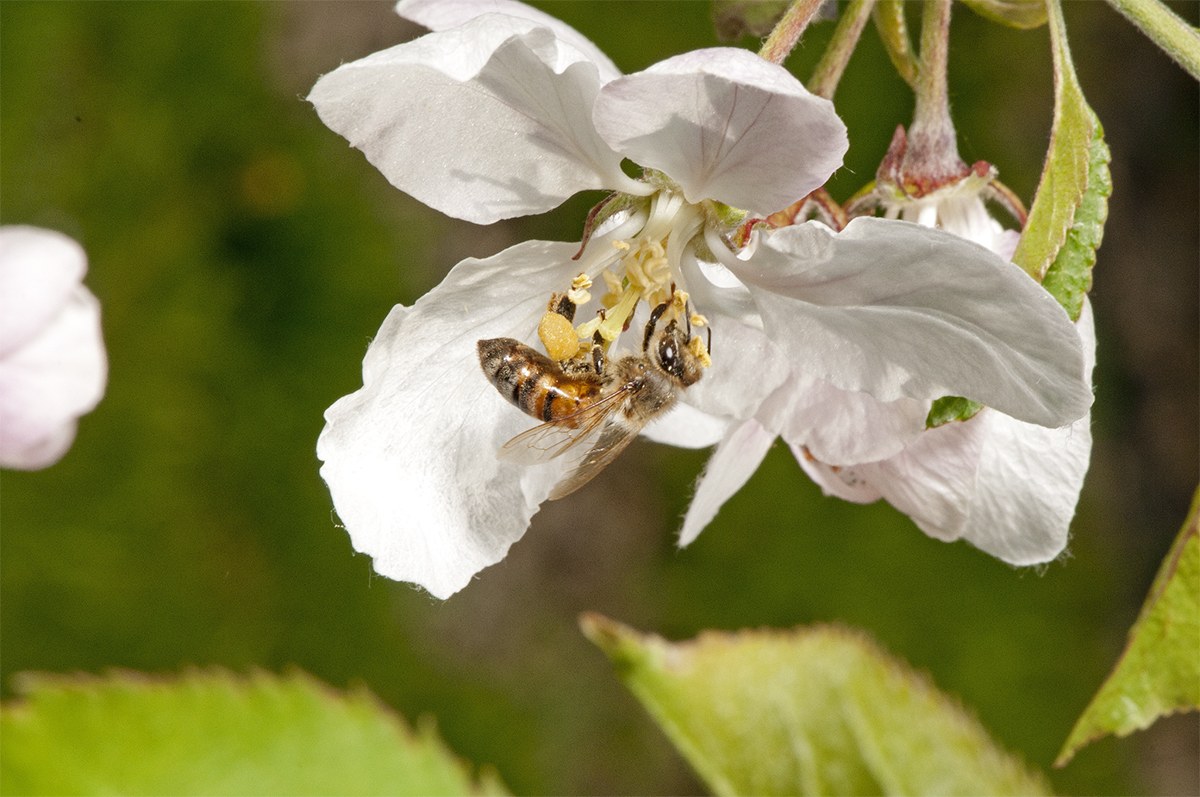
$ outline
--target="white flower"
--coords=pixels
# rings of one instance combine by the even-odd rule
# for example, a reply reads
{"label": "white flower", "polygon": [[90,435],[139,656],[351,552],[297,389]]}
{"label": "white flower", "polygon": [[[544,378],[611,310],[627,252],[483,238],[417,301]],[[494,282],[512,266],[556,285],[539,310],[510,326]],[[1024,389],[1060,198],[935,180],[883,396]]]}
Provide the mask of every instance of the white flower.
{"label": "white flower", "polygon": [[[898,451],[885,457],[873,456],[860,437],[851,444],[791,445],[799,463],[827,494],[863,504],[883,498],[913,519],[914,523],[932,537],[946,541],[962,539],[1014,566],[1048,562],[1063,552],[1091,453],[1090,413],[1058,429],[1021,421],[987,406],[967,420],[953,421],[921,432]],[[888,216],[914,219],[990,247],[1004,258],[1010,258],[1020,234],[1003,228],[987,211],[982,197],[984,170],[976,168],[976,173],[920,198],[883,200]],[[1085,355],[1084,377],[1090,385],[1096,346],[1092,309],[1086,300],[1075,326]],[[899,423],[901,416],[861,393],[850,400],[866,405],[873,416]],[[877,443],[895,440],[895,435],[874,434]],[[925,424],[919,412],[910,419]]]}
{"label": "white flower", "polygon": [[[354,547],[371,555],[378,573],[422,585],[437,597],[447,597],[507,553],[563,471],[559,463],[522,468],[496,459],[499,446],[534,423],[500,398],[478,367],[477,340],[508,336],[529,342],[551,295],[590,281],[610,286],[604,339],[616,338],[624,322],[641,323],[646,304],[667,295],[673,282],[710,323],[713,365],[648,436],[678,445],[705,446],[721,440],[696,502],[719,495],[746,458],[730,454],[758,444],[749,424],[788,417],[802,427],[788,386],[817,380],[887,402],[923,405],[942,395],[966,395],[1026,421],[1055,427],[1074,421],[1091,405],[1079,342],[1061,308],[1022,272],[986,250],[952,235],[899,221],[861,218],[839,235],[814,222],[755,237],[749,248],[730,245],[744,221],[789,205],[824,183],[846,150],[845,130],[827,101],[810,95],[788,72],[745,51],[721,48],[688,53],[625,77],[578,33],[516,2],[401,2],[400,13],[433,29],[433,33],[342,67],[318,81],[310,96],[323,120],[359,148],[396,186],[449,215],[479,223],[548,210],[576,191],[608,187],[625,196],[575,261],[578,245],[531,241],[484,260],[465,260],[413,307],[395,307],[365,355],[363,388],[332,405],[318,447],[323,474]],[[648,170],[642,180],[629,179],[619,167],[625,157]],[[905,429],[890,455],[919,432]]]}
{"label": "white flower", "polygon": [[26,226],[0,227],[0,467],[35,471],[50,466],[63,457],[73,441],[78,418],[93,409],[105,393],[107,362],[100,327],[100,303],[81,283],[87,267],[85,252],[75,241],[60,233]]}

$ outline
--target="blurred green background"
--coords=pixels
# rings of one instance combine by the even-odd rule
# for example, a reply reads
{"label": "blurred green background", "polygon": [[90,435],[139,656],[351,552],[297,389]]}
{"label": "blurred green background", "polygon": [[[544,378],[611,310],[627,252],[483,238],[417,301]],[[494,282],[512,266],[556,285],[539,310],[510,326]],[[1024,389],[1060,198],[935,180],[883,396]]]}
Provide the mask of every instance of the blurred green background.
{"label": "blurred green background", "polygon": [[[932,541],[887,505],[855,506],[822,497],[781,445],[695,544],[680,553],[672,542],[705,454],[637,444],[584,491],[545,507],[509,556],[447,602],[375,576],[338,526],[313,451],[326,406],[359,386],[364,348],[393,303],[412,303],[463,256],[486,256],[523,239],[577,240],[595,195],[578,197],[548,216],[478,227],[448,219],[401,194],[317,118],[303,98],[317,77],[338,65],[420,34],[382,3],[30,3],[0,2],[0,221],[58,228],[81,241],[90,255],[89,285],[102,302],[111,369],[108,393],[64,461],[43,473],[4,472],[0,563],[3,691],[17,670],[101,672],[114,667],[169,673],[190,664],[280,670],[298,666],[339,687],[362,682],[410,719],[431,713],[454,751],[478,764],[492,764],[516,793],[695,793],[701,786],[575,625],[586,609],[678,639],[707,628],[778,627],[833,619],[864,628],[972,708],[1001,742],[1045,769],[1113,662],[1197,483],[1198,102],[1196,84],[1104,3],[1067,3],[1067,20],[1081,81],[1112,146],[1115,190],[1093,293],[1100,339],[1093,459],[1068,558],[1037,571],[1012,569],[969,547]],[[1036,186],[1052,113],[1048,32],[1002,29],[957,6],[953,29],[950,86],[964,160],[987,159],[1028,203]],[[1196,715],[1161,722],[1146,734],[1094,744],[1051,778],[1060,793],[1198,793]],[[589,35],[628,73],[683,50],[716,45],[705,3],[538,3]],[[910,122],[912,98],[868,28],[834,99],[851,132],[851,152],[830,188],[843,201],[872,176],[896,124]],[[833,26],[814,27],[788,65],[806,79]],[[1177,7],[1195,25],[1196,4]]]}

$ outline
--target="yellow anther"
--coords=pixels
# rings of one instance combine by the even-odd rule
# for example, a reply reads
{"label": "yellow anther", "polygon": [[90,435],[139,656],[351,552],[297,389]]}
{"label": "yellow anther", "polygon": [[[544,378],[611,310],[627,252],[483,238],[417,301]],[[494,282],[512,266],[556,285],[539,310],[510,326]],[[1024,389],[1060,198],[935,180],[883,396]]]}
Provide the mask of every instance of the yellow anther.
{"label": "yellow anther", "polygon": [[704,315],[697,313],[691,313],[689,320],[692,326],[697,327],[701,327],[708,324],[708,320]]}
{"label": "yellow anther", "polygon": [[610,309],[617,304],[624,290],[623,280],[610,270],[606,269],[602,274],[606,286],[608,290],[601,298],[601,303],[604,308]]}
{"label": "yellow anther", "polygon": [[547,312],[542,318],[538,328],[538,334],[549,356],[558,361],[565,361],[575,356],[579,349],[579,342],[571,323],[563,316],[554,312]]}
{"label": "yellow anther", "polygon": [[712,362],[703,339],[698,336],[693,336],[689,342],[688,348],[704,368],[711,367]]}
{"label": "yellow anther", "polygon": [[689,296],[687,292],[680,290],[676,290],[672,297],[672,307],[677,317],[684,315],[687,311],[687,304]]}
{"label": "yellow anther", "polygon": [[[566,293],[568,300],[577,306],[586,304],[592,299],[590,292],[583,288],[573,288]],[[590,286],[590,280],[588,284]]]}
{"label": "yellow anther", "polygon": [[630,249],[630,245],[628,241],[622,240],[616,240],[611,243],[615,249],[622,251],[626,251]]}
{"label": "yellow anther", "polygon": [[638,248],[623,258],[623,264],[631,281],[647,291],[652,291],[670,282],[670,266],[666,256],[666,251],[660,240],[647,237],[640,242]]}
{"label": "yellow anther", "polygon": [[632,314],[641,295],[641,289],[631,285],[625,290],[618,303],[610,310],[606,314],[605,318],[598,328],[601,337],[608,341],[615,341],[623,330],[625,323]]}
{"label": "yellow anther", "polygon": [[580,325],[574,332],[579,340],[590,340],[598,329],[603,320],[598,314],[591,320]]}

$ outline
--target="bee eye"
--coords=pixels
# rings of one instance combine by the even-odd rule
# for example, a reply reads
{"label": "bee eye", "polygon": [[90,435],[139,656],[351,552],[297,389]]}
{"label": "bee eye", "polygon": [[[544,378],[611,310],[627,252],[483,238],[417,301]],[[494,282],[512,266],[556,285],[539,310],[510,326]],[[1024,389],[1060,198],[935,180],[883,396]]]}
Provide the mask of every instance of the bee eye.
{"label": "bee eye", "polygon": [[680,360],[677,342],[674,336],[664,336],[658,345],[657,356],[659,364],[663,371],[677,377],[681,377],[683,368]]}

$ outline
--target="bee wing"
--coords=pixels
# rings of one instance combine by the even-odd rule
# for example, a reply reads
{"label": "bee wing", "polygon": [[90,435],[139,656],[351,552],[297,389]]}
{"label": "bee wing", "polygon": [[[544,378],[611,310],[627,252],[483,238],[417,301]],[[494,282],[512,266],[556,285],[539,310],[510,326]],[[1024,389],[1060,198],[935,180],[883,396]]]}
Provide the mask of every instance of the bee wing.
{"label": "bee wing", "polygon": [[499,459],[516,464],[530,465],[544,463],[561,456],[587,442],[589,446],[601,433],[610,414],[621,408],[626,390],[620,389],[612,394],[569,416],[533,427],[511,439],[500,448],[497,454]]}
{"label": "bee wing", "polygon": [[555,485],[548,497],[551,500],[562,498],[583,486],[614,460],[637,435],[643,424],[623,424],[609,423],[604,428],[595,443],[587,452],[583,459],[561,480]]}

